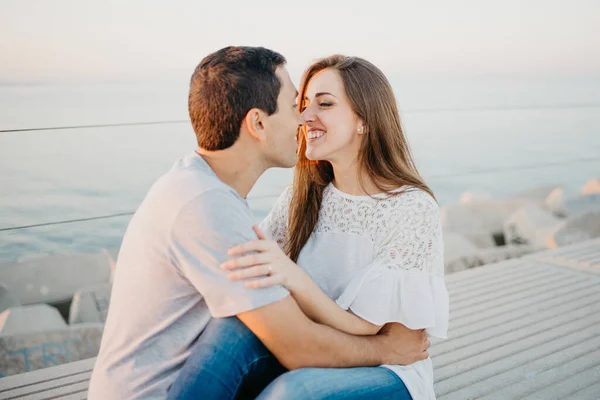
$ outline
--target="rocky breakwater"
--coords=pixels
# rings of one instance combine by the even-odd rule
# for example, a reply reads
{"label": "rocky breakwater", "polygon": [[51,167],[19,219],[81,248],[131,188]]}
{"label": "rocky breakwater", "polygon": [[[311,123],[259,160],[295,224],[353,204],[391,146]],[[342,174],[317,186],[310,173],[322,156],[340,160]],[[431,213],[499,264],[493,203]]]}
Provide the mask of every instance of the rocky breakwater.
{"label": "rocky breakwater", "polygon": [[12,375],[97,356],[109,300],[116,255],[106,251],[93,254],[65,254],[30,257],[11,263],[0,265],[0,377]]}
{"label": "rocky breakwater", "polygon": [[445,205],[441,207],[445,246],[445,273],[450,273],[508,259],[521,257],[526,254],[580,242],[600,236],[600,180],[592,179],[576,192],[570,192],[560,186],[544,187],[522,193],[510,198],[493,198],[487,194],[465,193],[457,203]]}

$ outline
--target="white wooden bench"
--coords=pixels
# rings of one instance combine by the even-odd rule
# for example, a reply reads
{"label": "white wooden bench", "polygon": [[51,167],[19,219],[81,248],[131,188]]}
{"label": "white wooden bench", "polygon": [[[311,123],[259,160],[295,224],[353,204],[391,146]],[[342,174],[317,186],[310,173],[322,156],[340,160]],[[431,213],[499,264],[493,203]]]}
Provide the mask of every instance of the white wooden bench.
{"label": "white wooden bench", "polygon": [[[451,298],[450,340],[434,341],[431,351],[435,368],[435,388],[439,400],[494,399],[600,399],[600,239],[482,267],[450,275],[446,278]],[[90,359],[0,379],[0,399],[85,399],[94,359]]]}
{"label": "white wooden bench", "polygon": [[446,279],[451,298],[451,310],[449,340],[434,343],[432,348],[435,376],[435,390],[439,399],[503,399],[600,399],[600,238],[580,244],[449,275]]}
{"label": "white wooden bench", "polygon": [[58,399],[67,400],[85,400],[87,397],[87,390],[95,359],[95,358],[84,360],[12,376],[7,377],[0,379],[0,399],[5,400],[11,399],[36,400]]}

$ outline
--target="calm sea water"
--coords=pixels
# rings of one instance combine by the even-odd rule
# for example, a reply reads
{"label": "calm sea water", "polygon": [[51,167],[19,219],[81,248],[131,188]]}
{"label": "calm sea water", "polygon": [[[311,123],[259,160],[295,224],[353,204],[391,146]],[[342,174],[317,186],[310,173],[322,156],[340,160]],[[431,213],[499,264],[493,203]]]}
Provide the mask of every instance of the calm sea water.
{"label": "calm sea water", "polygon": [[[485,192],[498,197],[514,195],[523,190],[549,185],[562,185],[574,192],[588,179],[600,176],[600,81],[592,79],[570,80],[495,80],[483,79],[440,81],[422,80],[392,81],[399,101],[404,127],[420,170],[442,204],[456,201],[464,191]],[[177,158],[194,150],[194,135],[188,123],[99,128],[64,129],[0,134],[0,229],[4,228],[134,211],[153,181],[170,167]],[[186,83],[151,84],[132,84],[13,86],[0,87],[0,130],[137,122],[187,120]],[[20,257],[44,253],[85,252],[118,247],[129,219],[124,217],[0,232],[0,262],[14,261]],[[266,214],[277,196],[291,180],[292,170],[277,169],[266,172],[250,194],[249,201],[258,221]]]}

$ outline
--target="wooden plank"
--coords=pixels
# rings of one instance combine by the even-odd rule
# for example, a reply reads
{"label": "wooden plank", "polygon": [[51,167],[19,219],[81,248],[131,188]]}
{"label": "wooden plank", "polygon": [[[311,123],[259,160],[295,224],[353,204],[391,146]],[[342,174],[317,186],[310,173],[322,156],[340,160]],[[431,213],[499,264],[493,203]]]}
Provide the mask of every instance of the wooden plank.
{"label": "wooden plank", "polygon": [[72,395],[87,391],[90,382],[86,380],[86,381],[58,388],[48,390],[17,398],[20,400],[53,400],[59,397],[63,397],[68,395]]}
{"label": "wooden plank", "polygon": [[[482,288],[490,285],[501,284],[513,281],[515,279],[525,279],[528,277],[534,276],[538,273],[545,271],[545,266],[537,263],[531,262],[526,265],[522,265],[517,269],[511,269],[499,270],[497,274],[484,274],[479,276],[477,280],[468,285],[460,286],[446,284],[450,293],[461,294],[467,294],[474,290],[479,290]],[[492,267],[496,264],[485,266],[485,269]],[[464,274],[464,272],[460,272],[456,274]]]}
{"label": "wooden plank", "polygon": [[524,256],[523,259],[529,259],[533,258],[542,257],[561,256],[571,254],[578,254],[581,252],[586,252],[592,249],[600,249],[600,238],[596,238],[591,240],[571,245],[534,253]]}
{"label": "wooden plank", "polygon": [[539,277],[554,273],[541,265],[532,265],[532,266],[524,268],[516,273],[507,276],[493,277],[485,281],[482,281],[475,286],[470,288],[457,290],[457,289],[450,290],[450,301],[454,304],[459,301],[471,298],[490,291],[496,291],[509,288],[516,282],[530,282],[540,278]]}
{"label": "wooden plank", "polygon": [[2,398],[10,399],[17,398],[27,395],[68,386],[79,382],[89,381],[91,375],[91,371],[87,371],[80,373],[62,377],[58,377],[54,379],[35,383],[33,383],[10,390],[1,392]]}
{"label": "wooden plank", "polygon": [[580,259],[587,259],[594,256],[599,254],[600,252],[598,248],[593,246],[589,246],[581,249],[573,249],[555,253],[553,257],[557,258]]}
{"label": "wooden plank", "polygon": [[530,286],[526,292],[525,290],[514,292],[512,291],[504,297],[498,297],[488,301],[480,301],[475,297],[471,304],[457,310],[453,310],[450,304],[450,318],[454,326],[463,326],[462,317],[472,317],[473,315],[484,316],[489,315],[492,309],[495,312],[505,312],[508,310],[514,310],[518,301],[529,302],[531,297],[545,293],[550,293],[561,289],[570,285],[574,286],[583,281],[582,277],[565,274],[538,286]]}
{"label": "wooden plank", "polygon": [[550,338],[554,337],[553,331],[560,332],[569,332],[571,328],[576,331],[578,326],[593,323],[600,325],[600,303],[594,302],[585,307],[575,309],[568,313],[560,314],[555,317],[543,320],[542,322],[530,324],[523,326],[516,326],[504,333],[490,337],[482,341],[473,343],[460,348],[456,351],[440,355],[434,360],[434,366],[438,372],[438,377],[442,378],[445,366],[453,366],[459,364],[464,364],[463,361],[474,358],[482,359],[493,350],[497,349],[506,352],[522,347],[521,342],[525,341],[532,344],[546,336]]}
{"label": "wooden plank", "polygon": [[597,254],[593,257],[586,257],[584,261],[594,265],[592,266],[597,267],[599,264],[600,266],[600,254]]}
{"label": "wooden plank", "polygon": [[445,275],[445,279],[447,287],[453,289],[457,289],[475,285],[482,280],[487,280],[489,276],[501,276],[508,273],[513,272],[522,268],[525,263],[519,259],[511,259],[492,264],[485,265],[485,270],[481,267],[479,267],[450,274]]}
{"label": "wooden plank", "polygon": [[449,341],[461,336],[516,319],[523,315],[528,315],[543,311],[552,306],[558,306],[565,303],[576,301],[585,295],[592,295],[598,292],[599,285],[594,282],[588,281],[583,281],[572,285],[558,289],[551,293],[543,293],[521,300],[516,304],[522,306],[516,309],[513,302],[513,309],[508,312],[497,313],[504,308],[503,306],[490,310],[484,314],[482,313],[458,319],[452,319],[450,322]]}
{"label": "wooden plank", "polygon": [[600,381],[591,385],[581,389],[573,393],[572,398],[580,400],[598,400],[600,396],[599,397],[600,391]]}
{"label": "wooden plank", "polygon": [[536,392],[523,398],[525,400],[540,400],[573,398],[572,394],[580,389],[596,384],[600,381],[600,366],[596,366],[571,377],[567,377],[564,379],[547,386],[542,390]]}
{"label": "wooden plank", "polygon": [[595,275],[600,275],[600,238],[579,244],[544,252],[532,254],[525,257],[529,260],[533,260],[539,262],[568,268]]}
{"label": "wooden plank", "polygon": [[595,337],[590,340],[578,343],[574,346],[559,352],[540,358],[474,383],[449,395],[447,399],[482,398],[493,400],[520,399],[527,395],[544,388],[556,382],[573,376],[598,365],[600,357],[600,337]]}
{"label": "wooden plank", "polygon": [[57,396],[56,400],[87,400],[87,396],[88,392],[86,389],[85,391],[83,391],[64,396],[58,397]]}
{"label": "wooden plank", "polygon": [[600,276],[600,265],[596,264],[592,264],[586,261],[563,258],[557,257],[551,258],[542,258],[538,259],[539,262],[557,266],[564,267],[568,268],[574,271],[579,271],[583,273],[589,274],[596,275]]}
{"label": "wooden plank", "polygon": [[566,295],[598,287],[597,283],[593,281],[578,281],[561,287],[555,288],[550,292],[544,292],[501,305],[489,310],[481,310],[471,313],[463,313],[466,315],[458,317],[451,315],[449,337],[456,337],[462,330],[467,331],[472,331],[480,329],[492,320],[497,320],[503,318],[511,319],[520,312],[529,307],[535,307],[541,304]]}
{"label": "wooden plank", "polygon": [[459,301],[454,301],[452,304],[454,313],[472,305],[473,300],[476,299],[478,304],[491,303],[495,300],[501,299],[506,302],[511,300],[513,294],[522,293],[532,289],[536,292],[540,291],[539,287],[564,281],[565,278],[572,279],[576,279],[566,271],[555,269],[547,269],[544,273],[540,273],[539,278],[523,281],[514,281],[513,284],[500,290],[494,290],[494,288],[485,288],[488,290],[474,292],[472,296],[468,296]]}
{"label": "wooden plank", "polygon": [[440,396],[462,389],[484,379],[489,378],[532,361],[569,348],[580,342],[591,339],[600,335],[600,323],[585,325],[561,326],[537,336],[525,339],[510,345],[484,352],[481,355],[464,360],[459,363],[440,368],[435,372],[436,378],[436,393]]}
{"label": "wooden plank", "polygon": [[[503,400],[509,398],[520,398],[542,389],[564,379],[571,378],[590,368],[598,366],[600,362],[600,338],[596,337],[590,341],[583,342],[563,352],[554,354],[508,372],[480,382],[468,388],[470,395],[477,394],[477,386],[484,386],[480,393],[487,393],[483,398],[490,400]],[[501,384],[505,386],[498,390],[493,390]],[[513,384],[506,384],[512,380]]]}
{"label": "wooden plank", "polygon": [[57,379],[79,374],[84,372],[88,372],[92,370],[95,362],[95,358],[88,359],[38,370],[27,373],[7,377],[0,379],[0,399],[4,399],[4,393],[7,391],[34,384],[43,383]]}
{"label": "wooden plank", "polygon": [[[513,319],[508,315],[504,315],[502,319],[498,320],[493,320],[489,323],[484,325],[480,329],[469,331],[464,330],[461,335],[454,335],[449,339],[439,343],[432,347],[431,354],[438,356],[470,346],[512,331],[519,328],[539,324],[552,319],[559,315],[569,315],[570,311],[575,311],[584,307],[589,307],[600,303],[600,292],[595,284],[585,292],[581,293],[572,293],[570,297],[556,298],[549,304],[543,303],[539,303],[540,307],[525,308],[521,309],[519,314],[515,314]],[[570,301],[571,297],[575,299]],[[469,328],[473,328],[472,324]]]}

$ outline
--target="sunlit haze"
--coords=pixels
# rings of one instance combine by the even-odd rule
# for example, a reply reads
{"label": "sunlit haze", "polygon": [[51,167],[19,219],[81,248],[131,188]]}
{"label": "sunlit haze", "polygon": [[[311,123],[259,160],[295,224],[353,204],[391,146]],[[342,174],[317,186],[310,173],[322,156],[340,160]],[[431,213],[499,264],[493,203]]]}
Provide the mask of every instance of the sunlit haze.
{"label": "sunlit haze", "polygon": [[292,3],[280,1],[181,1],[171,2],[157,1],[3,0],[0,4],[0,84],[84,81],[119,81],[187,78],[193,68],[203,56],[226,45],[260,45],[279,51],[287,57],[290,71],[295,82],[303,69],[316,58],[334,53],[362,56],[380,66],[388,76],[457,76],[474,75],[590,77],[600,72],[600,31],[596,28],[600,15],[600,2],[585,0],[427,1],[309,1]]}

